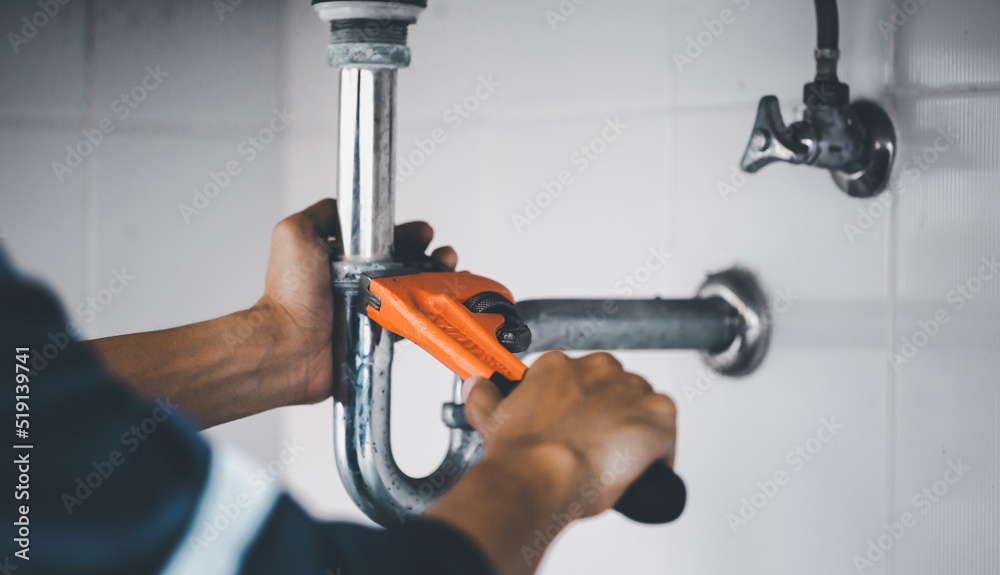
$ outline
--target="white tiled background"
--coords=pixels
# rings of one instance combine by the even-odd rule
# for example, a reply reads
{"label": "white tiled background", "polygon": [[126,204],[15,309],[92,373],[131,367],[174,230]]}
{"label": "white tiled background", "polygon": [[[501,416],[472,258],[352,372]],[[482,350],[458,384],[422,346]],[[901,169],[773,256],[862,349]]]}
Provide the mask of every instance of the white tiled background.
{"label": "white tiled background", "polygon": [[[759,373],[740,381],[720,380],[689,402],[684,393],[703,372],[692,353],[624,353],[626,364],[677,398],[681,411],[679,470],[690,486],[690,508],[675,525],[643,528],[612,514],[573,526],[545,558],[542,573],[858,573],[855,559],[907,511],[918,520],[865,574],[1000,573],[1000,328],[1000,279],[983,282],[970,300],[950,292],[978,273],[982,258],[1000,258],[1000,5],[994,0],[905,2],[905,22],[890,2],[841,1],[841,75],[856,96],[881,101],[897,122],[900,153],[896,178],[913,156],[929,153],[942,130],[956,142],[921,169],[886,213],[842,194],[820,170],[776,165],[748,178],[723,200],[718,183],[730,182],[745,145],[759,97],[776,93],[790,117],[811,74],[815,27],[812,3],[771,0],[561,2],[576,9],[553,29],[545,18],[560,2],[434,0],[410,35],[415,63],[399,75],[399,154],[407,157],[437,127],[449,136],[398,188],[398,220],[426,219],[461,252],[462,267],[505,282],[518,297],[615,295],[615,284],[642,265],[651,247],[674,255],[635,295],[688,297],[706,272],[739,262],[757,270],[772,294],[785,293],[792,306],[778,317],[774,346]],[[214,317],[251,304],[262,288],[270,228],[280,218],[334,192],[336,73],[324,65],[325,29],[304,0],[280,3],[247,0],[220,18],[210,0],[147,3],[83,0],[68,3],[23,46],[0,46],[0,233],[19,266],[52,284],[90,337],[153,329]],[[283,439],[296,438],[308,447],[281,477],[318,516],[360,519],[340,485],[332,464],[331,407],[327,404],[272,412],[207,432],[213,440],[238,444],[266,462],[278,456]],[[398,458],[413,473],[433,468],[446,440],[437,415],[451,383],[445,372],[411,347],[401,350],[396,367],[394,439]],[[276,107],[296,118],[202,213],[186,224],[177,207],[237,155],[237,145],[267,123]],[[158,64],[169,76],[61,183],[50,167],[104,117],[116,117],[111,104]],[[574,171],[574,185],[521,232],[510,221],[564,169]],[[726,520],[778,470],[789,471],[792,480],[735,534]],[[136,279],[89,323],[74,310],[124,267]],[[571,163],[571,153],[599,134],[609,118],[628,127],[586,171]],[[912,359],[894,369],[886,359],[941,309],[950,319]],[[679,70],[673,57],[726,8],[736,16],[691,63]],[[471,95],[484,76],[501,84],[457,130],[444,112]],[[844,427],[799,469],[785,455],[814,437],[823,417]],[[40,5],[22,0],[3,3],[2,31],[18,33]],[[971,469],[932,505],[921,494],[957,462]],[[877,215],[862,235],[849,239],[843,226],[857,223],[860,209]]]}

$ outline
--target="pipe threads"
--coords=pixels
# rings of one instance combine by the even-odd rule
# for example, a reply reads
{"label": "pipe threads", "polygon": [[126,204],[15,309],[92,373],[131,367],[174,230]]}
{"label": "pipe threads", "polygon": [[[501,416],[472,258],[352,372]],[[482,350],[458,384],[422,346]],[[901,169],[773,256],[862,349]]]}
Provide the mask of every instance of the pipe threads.
{"label": "pipe threads", "polygon": [[335,20],[330,23],[331,29],[331,44],[384,44],[406,46],[409,23],[402,21],[368,19],[360,18],[356,19]]}

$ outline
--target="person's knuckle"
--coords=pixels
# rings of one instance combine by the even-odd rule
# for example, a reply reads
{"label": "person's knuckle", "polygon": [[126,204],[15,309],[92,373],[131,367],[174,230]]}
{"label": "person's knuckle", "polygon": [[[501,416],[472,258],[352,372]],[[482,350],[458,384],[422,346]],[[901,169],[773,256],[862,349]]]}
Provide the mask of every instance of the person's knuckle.
{"label": "person's knuckle", "polygon": [[639,375],[629,373],[626,380],[633,389],[644,394],[653,393],[654,389],[648,380]]}
{"label": "person's knuckle", "polygon": [[589,363],[598,368],[602,368],[608,370],[619,370],[622,368],[622,364],[611,354],[607,352],[596,352],[586,357],[586,359]]}
{"label": "person's knuckle", "polygon": [[536,363],[547,364],[554,364],[563,363],[569,361],[569,357],[561,350],[550,350],[542,355],[537,361]]}
{"label": "person's knuckle", "polygon": [[469,394],[465,401],[465,414],[467,419],[474,428],[480,425],[481,420],[484,416],[485,409],[484,402],[481,391],[474,388]]}
{"label": "person's knuckle", "polygon": [[654,393],[649,396],[646,401],[650,408],[672,420],[676,417],[677,409],[676,404],[672,398],[667,395],[658,393]]}
{"label": "person's knuckle", "polygon": [[275,226],[273,232],[273,237],[277,239],[285,239],[298,236],[299,226],[296,216],[290,216],[278,222]]}

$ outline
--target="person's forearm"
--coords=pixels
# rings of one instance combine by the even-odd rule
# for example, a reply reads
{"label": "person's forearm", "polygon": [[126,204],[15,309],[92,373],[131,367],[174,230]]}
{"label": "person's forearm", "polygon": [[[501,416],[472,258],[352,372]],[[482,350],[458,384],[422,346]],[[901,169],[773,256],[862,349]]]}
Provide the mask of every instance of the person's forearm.
{"label": "person's forearm", "polygon": [[226,422],[280,406],[298,403],[302,398],[285,397],[295,386],[282,383],[301,375],[294,372],[307,362],[296,361],[298,350],[292,333],[279,333],[284,321],[274,321],[273,315],[283,313],[280,309],[266,303],[260,303],[253,308],[208,321],[159,331],[112,337],[88,341],[112,372],[140,394],[168,398],[177,402],[206,427]]}
{"label": "person's forearm", "polygon": [[470,469],[466,475],[427,512],[429,517],[445,521],[459,528],[476,541],[499,572],[505,575],[531,574],[537,569],[540,559],[551,539],[566,524],[555,519],[572,512],[573,502],[571,497],[579,474],[576,457],[563,447],[554,445],[519,449],[489,455]]}

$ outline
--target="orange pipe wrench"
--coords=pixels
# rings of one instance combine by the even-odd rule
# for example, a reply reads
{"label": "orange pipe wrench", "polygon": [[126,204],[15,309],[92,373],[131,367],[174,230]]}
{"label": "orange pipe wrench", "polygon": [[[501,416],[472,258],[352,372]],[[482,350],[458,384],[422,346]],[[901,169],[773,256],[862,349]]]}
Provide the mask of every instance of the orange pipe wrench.
{"label": "orange pipe wrench", "polygon": [[527,368],[513,353],[526,351],[530,342],[530,331],[522,322],[510,292],[502,285],[492,280],[466,272],[424,272],[405,268],[363,275],[361,282],[367,315],[382,327],[415,343],[463,379],[477,375],[496,380],[519,381]]}
{"label": "orange pipe wrench", "polygon": [[[530,330],[524,325],[509,290],[495,281],[466,272],[431,272],[408,268],[362,274],[359,285],[367,315],[382,327],[415,343],[463,379],[476,375],[488,378],[496,384],[505,397],[521,381],[527,368],[513,353],[527,351],[530,344]],[[652,464],[629,488],[614,508],[631,519],[645,523],[664,523],[675,520],[682,512],[686,501],[686,489],[682,480],[663,462]]]}

